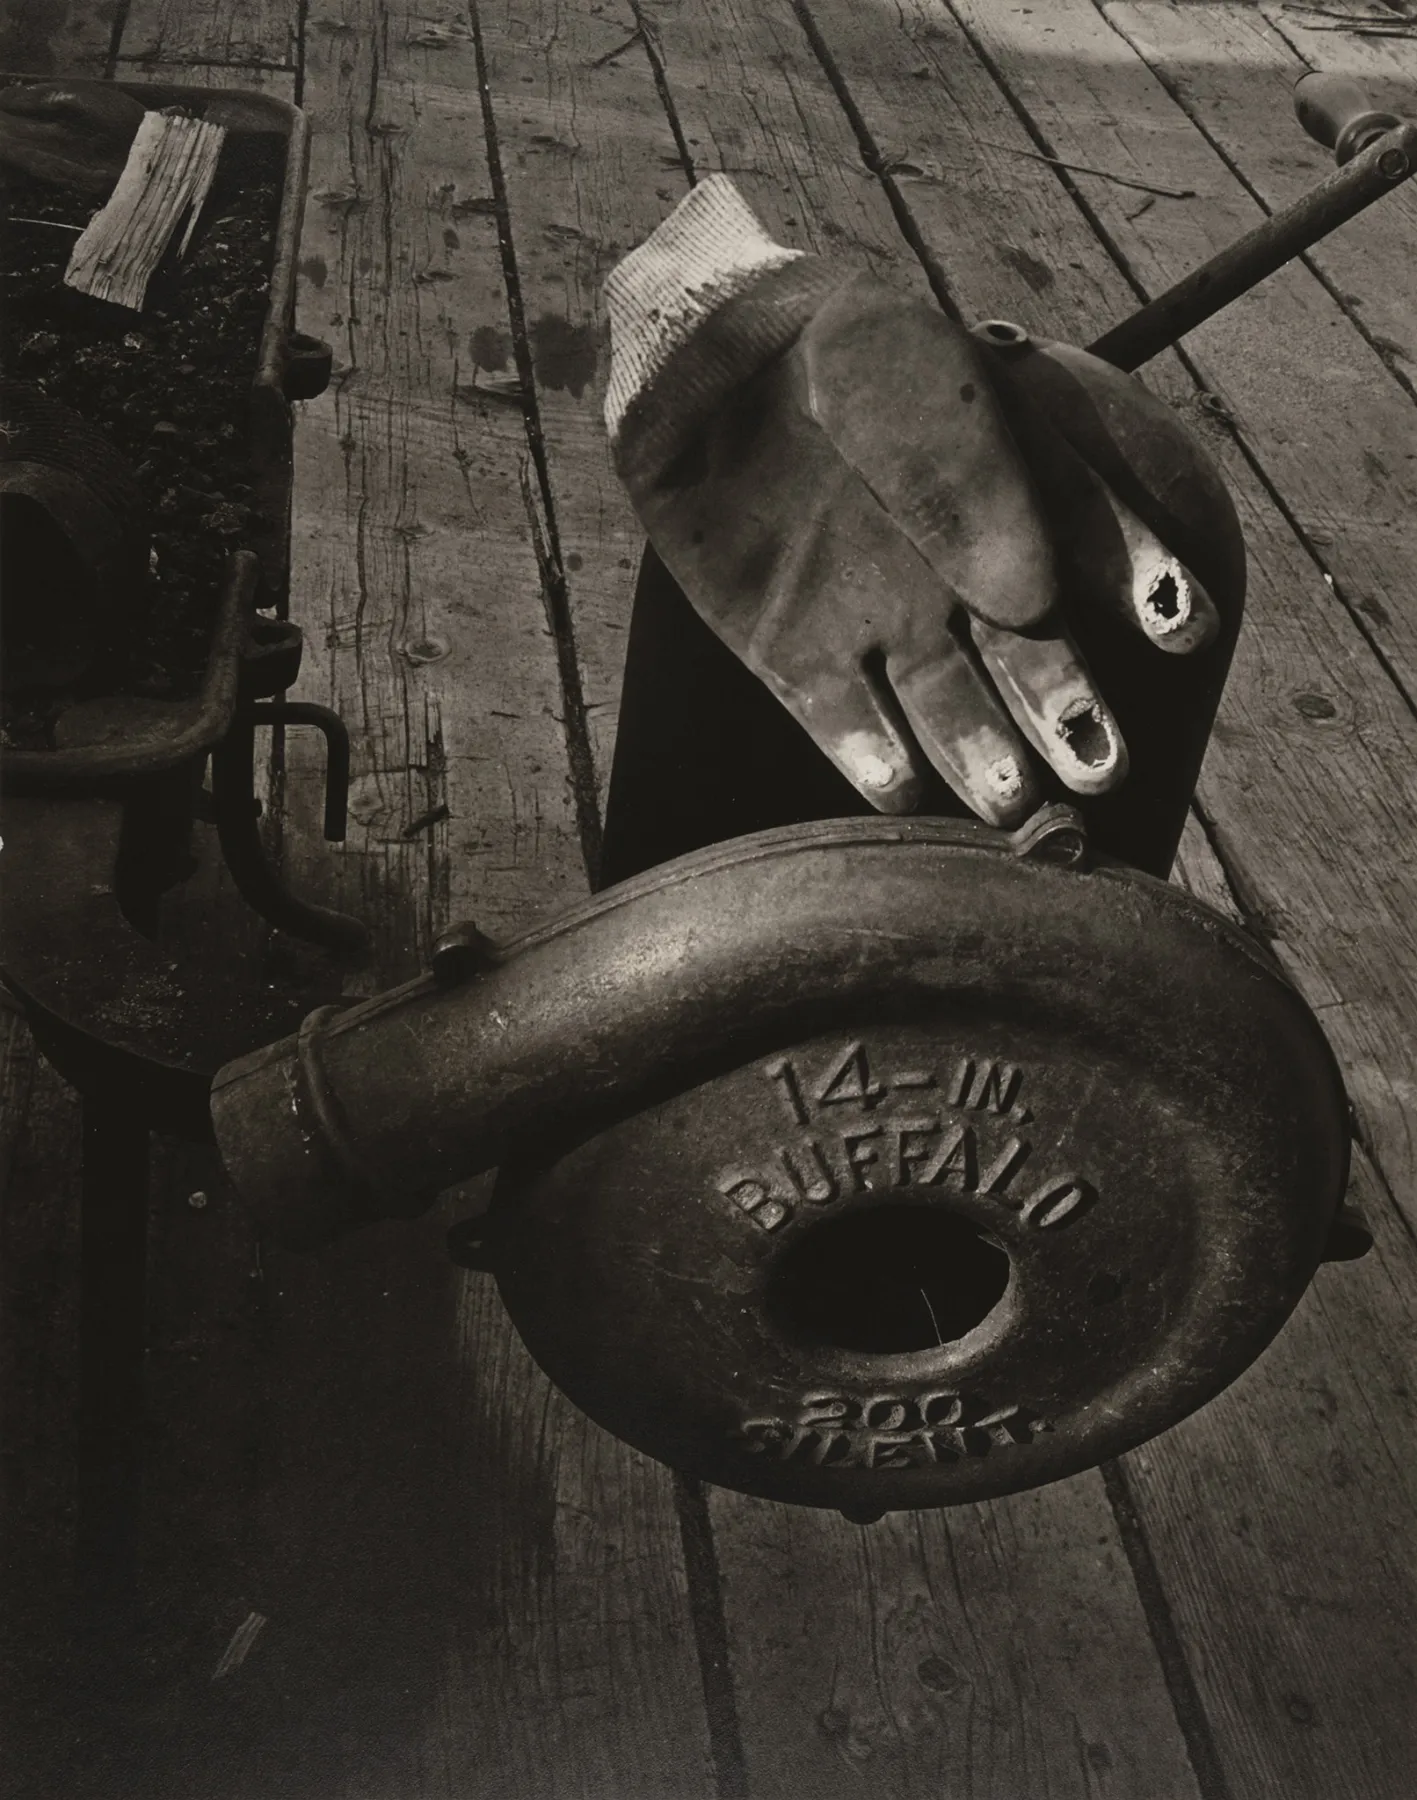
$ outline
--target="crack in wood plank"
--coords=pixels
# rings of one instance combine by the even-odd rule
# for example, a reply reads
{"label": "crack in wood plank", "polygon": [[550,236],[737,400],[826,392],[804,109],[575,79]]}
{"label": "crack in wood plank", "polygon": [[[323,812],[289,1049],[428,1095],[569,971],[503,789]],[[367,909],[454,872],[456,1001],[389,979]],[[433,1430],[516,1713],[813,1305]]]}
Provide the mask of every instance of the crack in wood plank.
{"label": "crack in wood plank", "polygon": [[[1381,1713],[1385,1664],[1407,1681],[1407,1650],[1385,1631],[1392,1594],[1409,1594],[1413,1577],[1393,1546],[1413,1529],[1407,1520],[1413,1415],[1410,1387],[1387,1363],[1385,1345],[1402,1337],[1416,1279],[1411,1240],[1361,1157],[1354,1192],[1375,1215],[1392,1275],[1376,1292],[1363,1263],[1325,1269],[1273,1350],[1210,1407],[1126,1460],[1137,1502],[1231,1786],[1247,1800],[1278,1791],[1361,1794],[1391,1791],[1407,1751],[1392,1716]],[[1399,893],[1407,884],[1393,806],[1406,806],[1382,771],[1411,764],[1410,715],[1345,612],[1336,605],[1228,433],[1194,409],[1173,357],[1149,370],[1154,385],[1206,432],[1237,495],[1254,555],[1251,620],[1202,780],[1200,800],[1248,914],[1266,922],[1278,952],[1324,1015],[1355,1091],[1383,1122],[1373,1135],[1402,1206],[1412,1208],[1408,1007],[1390,991],[1408,984],[1415,959]],[[1115,154],[1139,142],[1136,98],[1148,80],[1127,49],[1104,49],[1067,0],[1037,20],[970,1],[913,0],[903,10],[906,44],[852,30],[837,10],[837,51],[863,106],[901,117],[909,89],[900,72],[923,55],[962,111],[998,137],[999,91],[969,75],[971,62],[989,85],[1004,81],[1025,118],[1020,140],[1068,155],[1084,142],[1097,154],[1099,120],[1116,121]],[[1091,321],[1127,305],[1127,289],[1109,255],[1127,242],[1115,197],[1089,189],[1087,215],[1103,219],[1105,251],[1077,230],[1079,178],[1001,171],[981,150],[978,200],[968,171],[947,192],[921,188],[911,201],[972,311],[1006,310],[1040,332],[1086,342]],[[1284,695],[1328,689],[1363,698],[1361,726],[1352,709],[1315,785],[1312,747],[1287,726]],[[1173,153],[1140,166],[1190,176],[1194,150],[1178,122]],[[1273,1558],[1283,1563],[1288,1600],[1270,1600]],[[1294,429],[1282,391],[1257,398]],[[1325,1384],[1321,1418],[1305,1406],[1314,1383]],[[1375,714],[1395,737],[1378,753]],[[1250,347],[1257,384],[1271,363]],[[984,183],[1013,186],[1006,207]],[[1244,431],[1253,430],[1250,408],[1235,407]],[[1336,1568],[1332,1545],[1349,1544]]]}
{"label": "crack in wood plank", "polygon": [[[866,1786],[899,1800],[945,1792],[975,1795],[1199,1795],[1098,1476],[981,1507],[893,1517],[864,1529],[807,1509],[783,1508],[717,1490],[709,1495],[750,1787],[763,1800],[857,1796]],[[643,0],[656,25],[671,97],[699,171],[730,165],[738,185],[777,239],[865,261],[896,283],[931,291],[878,179],[864,179],[860,140],[791,8],[780,4],[682,6]],[[891,30],[883,15],[842,3],[831,17],[813,5],[814,22],[878,39]],[[855,68],[832,33],[832,55],[877,145],[886,137],[885,108],[867,112]]]}

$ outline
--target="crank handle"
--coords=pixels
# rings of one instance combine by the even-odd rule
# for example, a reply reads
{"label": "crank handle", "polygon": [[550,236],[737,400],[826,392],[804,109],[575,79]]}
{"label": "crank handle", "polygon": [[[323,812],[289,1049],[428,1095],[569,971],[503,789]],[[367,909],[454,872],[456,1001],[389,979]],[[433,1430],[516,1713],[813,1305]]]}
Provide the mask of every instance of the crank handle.
{"label": "crank handle", "polygon": [[1359,84],[1346,76],[1313,72],[1301,77],[1294,88],[1295,115],[1306,133],[1318,143],[1334,151],[1337,165],[1344,166],[1376,139],[1401,126],[1401,118],[1389,112],[1373,108]]}
{"label": "crank handle", "polygon": [[1304,129],[1319,142],[1334,148],[1339,167],[1306,196],[1263,222],[1087,347],[1092,354],[1126,371],[1134,371],[1417,172],[1417,124],[1371,108],[1358,85],[1340,77],[1307,75],[1297,83],[1294,106]]}

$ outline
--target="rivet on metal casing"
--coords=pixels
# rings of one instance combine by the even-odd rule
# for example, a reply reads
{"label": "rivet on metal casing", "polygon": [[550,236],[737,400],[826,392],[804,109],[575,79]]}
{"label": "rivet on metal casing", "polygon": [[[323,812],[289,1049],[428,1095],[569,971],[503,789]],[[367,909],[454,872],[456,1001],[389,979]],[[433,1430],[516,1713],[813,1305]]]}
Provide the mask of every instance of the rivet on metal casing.
{"label": "rivet on metal casing", "polygon": [[1005,353],[1018,353],[1030,347],[1031,341],[1029,334],[1024,328],[1013,322],[999,319],[992,319],[979,322],[971,328],[971,334],[997,351]]}
{"label": "rivet on metal casing", "polygon": [[451,987],[469,979],[492,965],[496,959],[496,946],[469,920],[447,926],[435,942],[431,959],[431,971],[439,986]]}
{"label": "rivet on metal casing", "polygon": [[838,1509],[842,1518],[848,1522],[864,1526],[874,1524],[886,1516],[886,1509],[867,1504],[858,1506],[843,1506]]}
{"label": "rivet on metal casing", "polygon": [[1014,856],[1082,870],[1087,864],[1088,846],[1085,824],[1081,814],[1071,806],[1054,802],[1041,807],[1011,835],[1010,843]]}

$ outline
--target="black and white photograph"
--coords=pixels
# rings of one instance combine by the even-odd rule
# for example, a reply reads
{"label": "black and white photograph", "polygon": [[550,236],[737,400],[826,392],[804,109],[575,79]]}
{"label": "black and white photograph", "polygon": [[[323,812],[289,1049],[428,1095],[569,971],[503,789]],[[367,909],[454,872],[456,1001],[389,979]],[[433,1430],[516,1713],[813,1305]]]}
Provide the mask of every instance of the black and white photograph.
{"label": "black and white photograph", "polygon": [[0,0],[0,1800],[1417,1800],[1417,0]]}

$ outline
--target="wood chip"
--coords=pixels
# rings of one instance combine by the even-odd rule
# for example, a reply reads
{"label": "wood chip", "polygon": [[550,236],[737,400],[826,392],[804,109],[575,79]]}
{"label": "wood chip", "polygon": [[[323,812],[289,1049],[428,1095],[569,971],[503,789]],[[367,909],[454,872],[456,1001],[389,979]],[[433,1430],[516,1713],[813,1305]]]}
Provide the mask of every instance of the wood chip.
{"label": "wood chip", "polygon": [[75,244],[64,278],[67,286],[133,310],[142,310],[148,284],[185,213],[190,215],[181,248],[184,252],[213,180],[226,128],[184,116],[148,111],[137,130],[123,172],[106,205],[89,224]]}
{"label": "wood chip", "polygon": [[266,1616],[252,1610],[237,1628],[212,1673],[211,1680],[216,1681],[229,1675],[242,1664],[251,1650],[262,1629],[268,1622]]}

